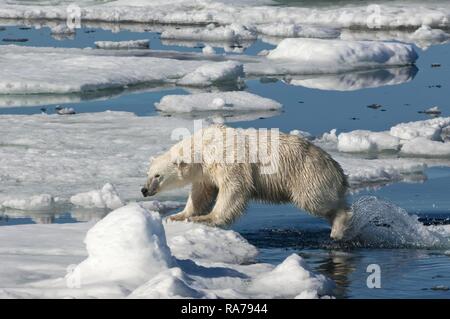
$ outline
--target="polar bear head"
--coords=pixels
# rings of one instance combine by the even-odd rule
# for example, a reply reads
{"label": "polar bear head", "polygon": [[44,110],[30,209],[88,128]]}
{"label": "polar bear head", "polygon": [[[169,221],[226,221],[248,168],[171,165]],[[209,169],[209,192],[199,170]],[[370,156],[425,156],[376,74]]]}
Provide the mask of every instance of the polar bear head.
{"label": "polar bear head", "polygon": [[152,159],[147,175],[147,180],[141,191],[144,197],[151,196],[161,192],[183,187],[193,182],[198,176],[201,169],[200,165],[191,163],[177,156],[174,156],[173,150],[170,151]]}

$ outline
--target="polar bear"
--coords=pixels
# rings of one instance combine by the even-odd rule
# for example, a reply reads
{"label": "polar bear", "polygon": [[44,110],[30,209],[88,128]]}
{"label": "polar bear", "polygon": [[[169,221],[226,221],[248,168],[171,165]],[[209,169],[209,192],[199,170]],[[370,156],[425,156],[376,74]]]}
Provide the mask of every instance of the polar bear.
{"label": "polar bear", "polygon": [[348,183],[341,167],[330,155],[304,138],[272,130],[268,131],[236,129],[220,125],[214,125],[199,131],[177,143],[167,152],[152,160],[148,173],[148,179],[141,191],[144,196],[151,196],[164,191],[182,187],[192,184],[190,194],[185,207],[181,212],[170,217],[171,220],[187,220],[219,226],[229,224],[242,214],[251,199],[269,203],[294,203],[297,207],[317,216],[326,218],[332,226],[331,239],[342,239],[352,214],[346,202]]}

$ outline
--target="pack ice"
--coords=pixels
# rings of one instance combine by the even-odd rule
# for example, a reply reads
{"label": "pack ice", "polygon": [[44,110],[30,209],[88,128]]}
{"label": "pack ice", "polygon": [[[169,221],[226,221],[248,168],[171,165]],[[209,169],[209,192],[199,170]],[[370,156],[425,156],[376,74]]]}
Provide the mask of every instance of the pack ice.
{"label": "pack ice", "polygon": [[61,94],[87,92],[141,85],[167,84],[200,87],[230,83],[238,84],[245,76],[296,74],[328,74],[365,69],[409,65],[415,62],[417,55],[410,45],[396,43],[346,41],[311,39],[285,39],[266,56],[251,57],[247,56],[233,57],[224,57],[213,60],[206,54],[179,54],[168,52],[141,52],[144,50],[105,50],[22,47],[12,45],[0,47],[0,66],[4,72],[0,82],[0,94],[32,94],[55,93]]}
{"label": "pack ice", "polygon": [[120,88],[141,84],[158,84],[163,83],[178,84],[188,86],[207,86],[224,82],[235,82],[243,77],[243,68],[240,63],[228,61],[222,62],[183,60],[137,56],[115,50],[67,49],[22,47],[12,46],[0,46],[0,53],[1,57],[0,66],[3,75],[0,81],[0,94],[11,94],[68,93],[93,91],[105,89]]}
{"label": "pack ice", "polygon": [[[411,2],[372,4],[353,4],[342,7],[336,6],[318,9],[313,6],[294,7],[290,6],[270,6],[270,1],[231,2],[216,0],[193,0],[187,1],[173,0],[167,1],[118,0],[109,2],[83,1],[77,2],[81,9],[81,19],[87,21],[130,22],[199,25],[205,25],[213,23],[221,25],[231,25],[237,21],[242,24],[251,27],[273,24],[273,27],[260,28],[259,32],[264,33],[267,29],[272,35],[276,29],[283,36],[289,36],[284,33],[286,29],[277,27],[282,22],[286,25],[297,25],[300,20],[305,25],[348,28],[352,27],[386,29],[390,29],[410,27],[419,27],[423,25],[434,27],[449,27],[450,5],[446,2],[437,3]],[[35,1],[32,5],[2,0],[0,4],[0,17],[12,19],[41,19],[66,20],[68,15],[67,5],[65,1],[54,1],[51,6],[45,1]]]}
{"label": "pack ice", "polygon": [[401,123],[391,127],[389,131],[375,132],[364,130],[359,130],[340,133],[337,137],[337,147],[340,152],[380,152],[387,151],[398,152],[402,155],[413,156],[438,157],[450,157],[450,144],[446,138],[446,131],[450,125],[450,117],[443,118],[439,117],[432,119],[405,123]]}

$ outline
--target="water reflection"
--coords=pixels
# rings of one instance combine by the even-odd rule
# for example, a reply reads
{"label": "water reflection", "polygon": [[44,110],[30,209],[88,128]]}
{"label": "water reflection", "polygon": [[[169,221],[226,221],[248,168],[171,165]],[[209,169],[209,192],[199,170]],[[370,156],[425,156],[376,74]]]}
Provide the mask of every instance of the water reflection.
{"label": "water reflection", "polygon": [[48,211],[26,211],[4,208],[0,212],[0,226],[4,225],[27,224],[33,223],[38,224],[68,223],[79,222],[97,221],[101,219],[109,213],[109,210],[99,209],[88,209],[72,207],[70,209],[61,207]]}
{"label": "water reflection", "polygon": [[240,112],[238,111],[225,111],[222,110],[218,111],[209,111],[186,113],[179,113],[159,112],[160,116],[174,117],[191,120],[200,119],[215,123],[228,123],[249,121],[260,120],[280,115],[283,112],[279,110],[255,111]]}
{"label": "water reflection", "polygon": [[396,85],[412,81],[418,72],[418,68],[414,66],[407,67],[403,67],[387,69],[379,69],[366,71],[320,76],[287,76],[283,78],[283,81],[290,85],[301,86],[312,89],[342,91],[353,91],[368,88],[374,88],[383,86]]}

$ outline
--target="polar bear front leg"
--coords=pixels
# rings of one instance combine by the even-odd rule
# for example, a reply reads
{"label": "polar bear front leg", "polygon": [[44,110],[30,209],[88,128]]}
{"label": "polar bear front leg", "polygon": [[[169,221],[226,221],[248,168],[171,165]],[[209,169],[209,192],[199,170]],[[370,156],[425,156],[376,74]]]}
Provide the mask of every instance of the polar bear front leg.
{"label": "polar bear front leg", "polygon": [[241,192],[238,190],[220,189],[217,198],[216,202],[213,209],[209,214],[200,216],[194,216],[189,218],[190,221],[202,223],[214,226],[217,226],[229,224],[242,214],[246,206],[248,197],[245,194],[245,192]]}
{"label": "polar bear front leg", "polygon": [[184,209],[180,212],[174,215],[169,217],[170,220],[175,221],[181,221],[193,216],[201,215],[207,213],[211,208],[213,203],[217,196],[217,189],[213,185],[202,182],[200,183],[193,183],[191,191],[188,200]]}

